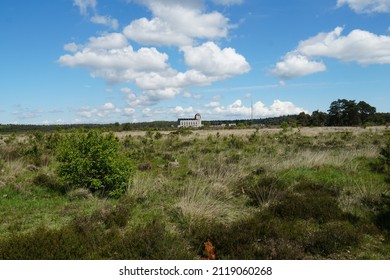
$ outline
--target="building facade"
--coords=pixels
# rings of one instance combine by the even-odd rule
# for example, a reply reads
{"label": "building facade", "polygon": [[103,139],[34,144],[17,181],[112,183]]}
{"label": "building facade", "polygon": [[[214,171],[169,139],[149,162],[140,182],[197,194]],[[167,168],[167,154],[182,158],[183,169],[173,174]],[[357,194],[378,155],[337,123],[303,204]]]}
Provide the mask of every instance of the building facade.
{"label": "building facade", "polygon": [[198,128],[196,127],[201,127],[202,125],[201,115],[200,114],[196,114],[194,118],[185,119],[185,118],[178,119],[178,127],[193,127]]}

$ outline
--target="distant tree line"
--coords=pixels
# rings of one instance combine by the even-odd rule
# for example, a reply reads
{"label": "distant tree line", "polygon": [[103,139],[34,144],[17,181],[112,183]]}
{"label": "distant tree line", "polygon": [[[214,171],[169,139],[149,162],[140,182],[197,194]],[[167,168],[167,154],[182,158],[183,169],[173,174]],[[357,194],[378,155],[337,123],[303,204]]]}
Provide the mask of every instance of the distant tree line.
{"label": "distant tree line", "polygon": [[[327,112],[322,112],[318,110],[314,111],[311,115],[303,112],[297,115],[290,115],[259,119],[214,120],[210,121],[203,120],[204,127],[201,129],[205,129],[225,125],[228,129],[230,124],[236,124],[232,128],[252,126],[265,126],[270,127],[275,126],[279,126],[285,122],[291,125],[308,126],[359,126],[386,125],[390,125],[390,113],[380,113],[376,112],[376,108],[363,101],[357,103],[355,100],[339,99],[332,102]],[[98,124],[80,124],[58,125],[20,125],[12,124],[0,125],[0,133],[11,133],[39,131],[48,132],[77,130],[81,129],[85,130],[98,129],[106,131],[121,131],[144,130],[177,130],[177,121],[154,121],[152,122],[126,123]]]}
{"label": "distant tree line", "polygon": [[310,115],[303,112],[298,115],[297,120],[298,124],[302,126],[351,126],[374,125],[386,125],[390,123],[390,113],[377,113],[375,108],[364,101],[356,102],[355,100],[339,99],[331,103],[327,113],[318,111],[315,111]]}

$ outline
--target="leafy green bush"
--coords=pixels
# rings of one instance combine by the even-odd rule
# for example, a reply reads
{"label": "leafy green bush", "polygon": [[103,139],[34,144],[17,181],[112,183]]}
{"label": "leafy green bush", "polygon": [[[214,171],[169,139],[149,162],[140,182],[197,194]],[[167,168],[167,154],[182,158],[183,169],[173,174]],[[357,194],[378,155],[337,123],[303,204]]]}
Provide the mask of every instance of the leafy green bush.
{"label": "leafy green bush", "polygon": [[108,134],[104,134],[96,130],[92,130],[86,133],[82,132],[73,133],[65,137],[60,146],[57,158],[59,163],[58,170],[59,177],[68,185],[72,188],[86,188],[103,196],[118,197],[126,191],[133,174],[133,170],[131,162],[121,153],[119,143],[112,133]]}

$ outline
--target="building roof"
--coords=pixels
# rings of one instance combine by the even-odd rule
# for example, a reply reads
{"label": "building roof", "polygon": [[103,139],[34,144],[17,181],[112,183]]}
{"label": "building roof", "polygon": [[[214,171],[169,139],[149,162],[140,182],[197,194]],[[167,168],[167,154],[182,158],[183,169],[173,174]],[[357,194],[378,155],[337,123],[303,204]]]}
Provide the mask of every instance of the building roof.
{"label": "building roof", "polygon": [[198,120],[196,118],[197,116],[201,117],[202,116],[198,113],[193,117],[195,118],[179,118],[178,121],[191,121]]}

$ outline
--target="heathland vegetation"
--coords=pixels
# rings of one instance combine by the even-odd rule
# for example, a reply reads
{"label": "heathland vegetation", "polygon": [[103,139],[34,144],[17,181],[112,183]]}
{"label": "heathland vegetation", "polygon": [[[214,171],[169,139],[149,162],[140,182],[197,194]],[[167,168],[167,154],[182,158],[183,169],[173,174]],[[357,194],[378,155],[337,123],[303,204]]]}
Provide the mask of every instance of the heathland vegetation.
{"label": "heathland vegetation", "polygon": [[390,132],[384,127],[374,128],[297,129],[263,129],[212,131],[202,134],[198,131],[180,130],[174,133],[165,133],[149,131],[135,137],[128,133],[110,134],[97,131],[85,131],[2,135],[0,147],[0,259],[187,259],[210,258],[210,248],[205,249],[205,244],[212,247],[213,256],[220,259],[388,259],[390,255],[390,190]]}
{"label": "heathland vegetation", "polygon": [[167,131],[153,130],[130,132],[109,132],[101,130],[69,130],[4,133],[0,135],[0,259],[330,259],[390,259],[390,130],[386,127],[302,127],[298,124],[285,122],[279,128],[249,127],[245,129],[193,130],[184,129]]}

